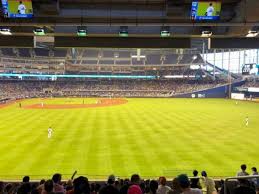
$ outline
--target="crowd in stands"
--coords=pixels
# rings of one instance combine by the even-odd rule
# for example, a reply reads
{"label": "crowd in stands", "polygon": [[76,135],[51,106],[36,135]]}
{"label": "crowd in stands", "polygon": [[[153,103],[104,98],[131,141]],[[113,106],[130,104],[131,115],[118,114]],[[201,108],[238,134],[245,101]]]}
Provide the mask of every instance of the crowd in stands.
{"label": "crowd in stands", "polygon": [[19,98],[38,97],[61,96],[96,96],[133,97],[167,97],[178,94],[191,92],[214,87],[222,84],[222,83],[209,80],[205,81],[176,80],[87,80],[85,81],[69,80],[43,81],[35,80],[0,80],[0,98]]}
{"label": "crowd in stands", "polygon": [[255,87],[259,88],[259,80],[255,81],[249,81],[248,83],[248,81],[241,87]]}
{"label": "crowd in stands", "polygon": [[[251,176],[250,179],[244,179],[249,175],[246,171],[246,165],[241,165],[241,171],[237,175],[237,180],[235,185],[230,188],[225,189],[223,179],[220,185],[216,186],[215,181],[207,175],[206,171],[202,171],[200,177],[197,170],[193,170],[193,177],[189,177],[185,174],[181,174],[172,180],[172,182],[167,181],[165,177],[160,177],[156,180],[142,180],[138,174],[133,174],[130,179],[120,179],[111,174],[108,178],[106,182],[89,182],[88,177],[80,176],[72,180],[62,181],[62,175],[57,173],[52,176],[52,179],[46,180],[43,179],[39,182],[30,182],[30,177],[26,176],[23,178],[22,183],[8,183],[0,182],[0,193],[3,194],[224,194],[226,189],[226,194],[259,194],[259,179]],[[256,168],[253,166],[251,175],[258,175]]]}

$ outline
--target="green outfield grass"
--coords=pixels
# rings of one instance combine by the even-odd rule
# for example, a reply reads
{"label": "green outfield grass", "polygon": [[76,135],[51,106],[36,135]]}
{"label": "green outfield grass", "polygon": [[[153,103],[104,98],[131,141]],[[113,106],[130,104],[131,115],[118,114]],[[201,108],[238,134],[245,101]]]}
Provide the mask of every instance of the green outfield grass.
{"label": "green outfield grass", "polygon": [[[234,176],[239,169],[241,163],[246,163],[250,167],[258,165],[259,157],[258,153],[259,147],[258,141],[259,133],[259,104],[251,102],[239,102],[236,106],[236,101],[221,99],[128,99],[128,103],[123,105],[108,107],[77,109],[50,110],[44,109],[20,109],[16,103],[0,110],[0,118],[1,122],[0,129],[0,179],[20,179],[22,175],[29,175],[33,178],[46,178],[56,172],[61,172],[67,179],[74,170],[91,178],[103,178],[112,173],[121,177],[129,176],[133,173],[138,173],[144,177],[156,177],[163,175],[170,177],[180,173],[190,173],[193,169],[206,170],[210,176]],[[63,99],[45,100],[38,99],[22,101],[22,105],[34,104],[38,102],[64,104],[69,103],[67,97]],[[51,125],[54,131],[52,138],[47,139],[47,129]],[[245,126],[245,116],[249,116],[249,127]],[[84,99],[88,103],[95,103],[97,99]],[[82,99],[72,99],[73,103],[82,103]]]}

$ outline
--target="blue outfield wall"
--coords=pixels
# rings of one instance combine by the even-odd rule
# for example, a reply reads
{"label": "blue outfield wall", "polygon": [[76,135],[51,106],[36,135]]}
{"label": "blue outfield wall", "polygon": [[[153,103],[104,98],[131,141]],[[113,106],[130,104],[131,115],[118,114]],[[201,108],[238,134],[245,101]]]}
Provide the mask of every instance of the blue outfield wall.
{"label": "blue outfield wall", "polygon": [[[227,85],[220,86],[213,88],[207,89],[205,90],[195,91],[191,93],[188,93],[171,96],[174,98],[225,98],[229,97],[229,84],[225,84]],[[234,87],[237,87],[242,85],[246,82],[243,80],[241,81],[235,82],[231,84],[231,85],[232,91]]]}

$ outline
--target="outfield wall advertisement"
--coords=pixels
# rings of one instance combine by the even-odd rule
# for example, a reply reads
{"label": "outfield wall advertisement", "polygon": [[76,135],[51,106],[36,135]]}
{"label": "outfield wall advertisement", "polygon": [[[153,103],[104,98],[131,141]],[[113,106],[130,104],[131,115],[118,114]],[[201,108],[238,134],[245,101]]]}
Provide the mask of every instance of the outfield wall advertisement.
{"label": "outfield wall advertisement", "polygon": [[231,99],[244,100],[245,98],[245,94],[241,93],[231,93]]}

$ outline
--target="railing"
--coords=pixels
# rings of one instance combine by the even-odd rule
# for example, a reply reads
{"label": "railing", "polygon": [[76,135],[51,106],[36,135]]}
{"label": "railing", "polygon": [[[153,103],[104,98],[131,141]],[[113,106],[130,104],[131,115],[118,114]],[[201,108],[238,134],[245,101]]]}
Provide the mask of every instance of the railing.
{"label": "railing", "polygon": [[227,182],[230,180],[235,180],[246,179],[250,179],[259,178],[259,175],[255,175],[257,176],[245,176],[231,177],[226,178],[224,184],[224,194],[227,194]]}

